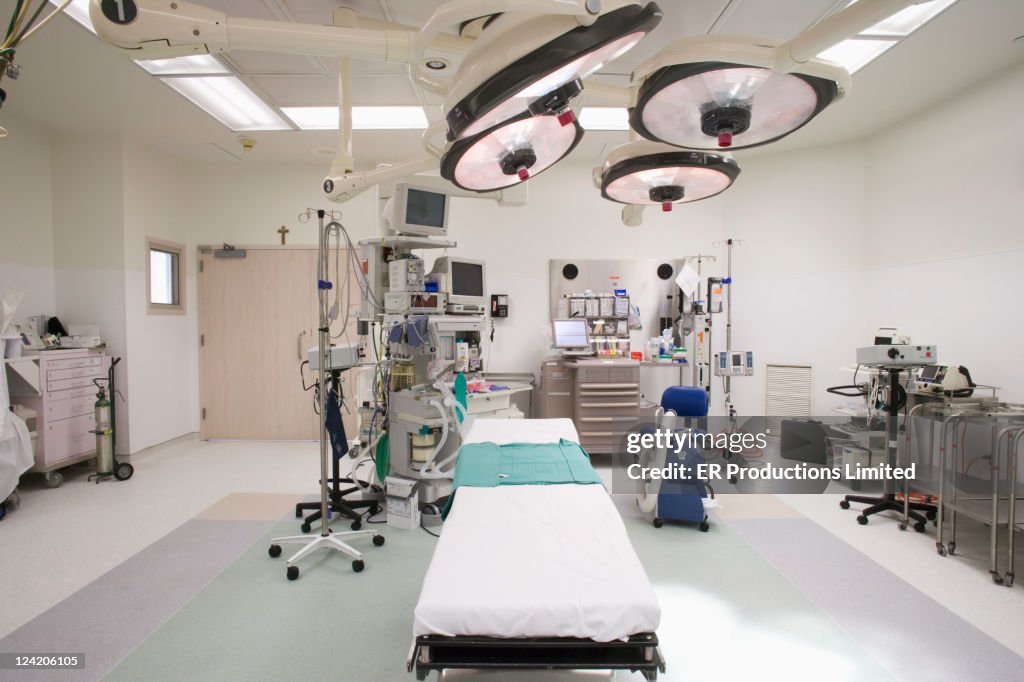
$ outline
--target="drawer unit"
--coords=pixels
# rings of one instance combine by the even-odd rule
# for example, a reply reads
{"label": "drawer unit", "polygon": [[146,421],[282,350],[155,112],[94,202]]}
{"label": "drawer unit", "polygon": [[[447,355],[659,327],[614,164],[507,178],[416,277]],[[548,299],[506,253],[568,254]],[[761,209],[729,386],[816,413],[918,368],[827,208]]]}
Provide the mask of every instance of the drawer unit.
{"label": "drawer unit", "polygon": [[581,360],[575,364],[572,386],[573,420],[581,439],[581,445],[589,452],[597,454],[615,453],[620,449],[628,431],[637,424],[640,414],[639,365],[636,361],[622,360]]}
{"label": "drawer unit", "polygon": [[95,392],[95,385],[92,379],[106,376],[104,375],[89,376],[59,380],[47,380],[46,387],[48,392],[63,391],[69,389],[92,387]]}
{"label": "drawer unit", "polygon": [[40,454],[44,465],[52,464],[95,449],[95,417],[92,413],[48,423],[44,432],[46,447]]}
{"label": "drawer unit", "polygon": [[46,408],[46,416],[48,420],[59,420],[89,414],[94,414],[96,397],[91,392],[87,395],[76,397],[67,397],[48,401]]}
{"label": "drawer unit", "polygon": [[43,351],[30,360],[38,367],[39,390],[37,395],[22,394],[12,398],[17,402],[36,411],[38,415],[36,458],[36,468],[50,471],[77,462],[95,451],[95,427],[94,406],[97,390],[93,380],[97,378],[106,378],[110,360],[101,351],[86,349]]}
{"label": "drawer unit", "polygon": [[46,374],[47,381],[65,380],[83,378],[105,377],[106,373],[103,367],[84,367],[80,368],[60,369],[47,369]]}
{"label": "drawer unit", "polygon": [[467,399],[467,414],[476,414],[498,410],[505,410],[509,409],[511,404],[510,395],[506,392],[496,392],[492,394],[477,394]]}
{"label": "drawer unit", "polygon": [[104,356],[94,354],[90,357],[72,358],[46,358],[46,365],[47,371],[72,369],[89,367],[97,369],[105,373],[106,364]]}

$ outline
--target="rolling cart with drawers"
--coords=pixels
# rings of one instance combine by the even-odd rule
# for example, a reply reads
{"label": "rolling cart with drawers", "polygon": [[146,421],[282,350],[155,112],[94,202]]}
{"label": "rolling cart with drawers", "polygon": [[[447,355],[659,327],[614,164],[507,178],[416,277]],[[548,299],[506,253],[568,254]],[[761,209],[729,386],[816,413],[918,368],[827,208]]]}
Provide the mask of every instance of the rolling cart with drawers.
{"label": "rolling cart with drawers", "polygon": [[42,473],[47,487],[56,488],[63,482],[62,469],[94,457],[96,444],[94,404],[97,390],[93,379],[107,379],[110,359],[102,350],[90,349],[49,350],[7,361],[9,386],[12,403],[24,405],[37,413],[37,441],[34,466],[31,471]]}

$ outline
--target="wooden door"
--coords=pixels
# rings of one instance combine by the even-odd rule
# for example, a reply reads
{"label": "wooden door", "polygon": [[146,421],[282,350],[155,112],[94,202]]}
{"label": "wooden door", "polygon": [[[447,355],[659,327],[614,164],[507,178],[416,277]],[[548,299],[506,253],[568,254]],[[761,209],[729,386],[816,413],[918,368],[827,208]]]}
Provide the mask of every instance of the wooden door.
{"label": "wooden door", "polygon": [[[200,376],[202,416],[200,437],[207,439],[282,440],[316,440],[319,436],[319,417],[313,410],[313,391],[303,391],[303,383],[313,385],[317,374],[300,366],[317,342],[318,314],[316,280],[317,250],[309,248],[266,248],[247,249],[245,258],[215,258],[212,253],[202,253],[199,283]],[[342,376],[344,402],[343,417],[348,437],[356,436],[355,372],[345,372]],[[342,333],[345,303],[342,295],[339,318],[331,328],[335,343],[355,340],[355,315],[350,315],[347,336]],[[354,272],[349,284],[354,306],[358,306],[358,289]],[[339,253],[341,272],[345,272],[347,250]],[[335,260],[331,253],[332,278]]]}
{"label": "wooden door", "polygon": [[199,287],[200,373],[202,418],[201,438],[211,439],[306,440],[317,439],[316,419],[313,412],[312,393],[303,391],[299,368],[315,325],[311,315],[316,252],[308,249],[248,249],[244,258],[215,258],[212,253],[202,253]]}

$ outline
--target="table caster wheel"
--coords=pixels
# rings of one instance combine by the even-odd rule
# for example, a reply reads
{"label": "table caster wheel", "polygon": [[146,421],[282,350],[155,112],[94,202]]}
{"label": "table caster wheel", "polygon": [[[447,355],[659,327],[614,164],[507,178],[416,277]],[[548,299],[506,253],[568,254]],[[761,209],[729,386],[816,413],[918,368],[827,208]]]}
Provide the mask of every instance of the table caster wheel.
{"label": "table caster wheel", "polygon": [[662,527],[664,522],[663,521],[660,517],[655,517],[653,520],[653,526],[656,528],[660,528]]}
{"label": "table caster wheel", "polygon": [[59,472],[56,471],[52,472],[47,472],[44,476],[44,485],[46,488],[53,489],[58,488],[63,482],[63,475]]}
{"label": "table caster wheel", "polygon": [[907,524],[904,522],[900,522],[898,526],[899,530],[904,531],[907,529]]}
{"label": "table caster wheel", "polygon": [[705,521],[704,521],[699,524],[699,530],[702,532],[708,532],[709,528],[710,528],[709,524]]}
{"label": "table caster wheel", "polygon": [[365,566],[363,560],[353,560],[352,565],[353,571],[358,573],[363,571]]}
{"label": "table caster wheel", "polygon": [[304,523],[300,526],[301,532],[305,533],[309,533],[311,530],[311,525],[308,523]]}
{"label": "table caster wheel", "polygon": [[352,531],[359,531],[362,525],[361,521],[357,519],[352,522],[350,526]]}
{"label": "table caster wheel", "polygon": [[372,540],[374,545],[378,547],[385,545],[385,537],[381,535],[375,535]]}
{"label": "table caster wheel", "polygon": [[280,556],[282,552],[281,546],[275,544],[271,544],[268,550],[268,553],[271,558],[276,558]]}
{"label": "table caster wheel", "polygon": [[941,544],[937,543],[936,546],[937,553],[941,556],[947,556],[947,550],[945,546]]}
{"label": "table caster wheel", "polygon": [[843,509],[846,510],[850,508],[850,502],[844,499],[839,502],[839,506]]}
{"label": "table caster wheel", "polygon": [[935,511],[927,511],[926,513],[926,517],[928,521],[936,521],[937,517],[937,515]]}
{"label": "table caster wheel", "polygon": [[857,518],[857,522],[861,525],[867,525],[868,523],[868,519],[866,516],[862,515],[858,515]]}
{"label": "table caster wheel", "polygon": [[956,544],[955,542],[950,542],[947,546],[949,555],[953,555],[955,554]]}
{"label": "table caster wheel", "polygon": [[1004,577],[1004,583],[1008,587],[1012,587],[1014,582],[1014,573],[1007,573]]}
{"label": "table caster wheel", "polygon": [[288,580],[293,581],[299,578],[299,568],[296,566],[289,566],[286,573]]}
{"label": "table caster wheel", "polygon": [[1003,577],[995,572],[991,572],[991,576],[994,583],[997,584],[1003,584]]}
{"label": "table caster wheel", "polygon": [[134,468],[130,463],[122,462],[123,463],[118,463],[113,472],[116,480],[121,481],[125,481],[131,478],[134,472]]}
{"label": "table caster wheel", "polygon": [[915,523],[913,527],[916,532],[921,533],[925,532],[926,528],[926,522],[920,521]]}

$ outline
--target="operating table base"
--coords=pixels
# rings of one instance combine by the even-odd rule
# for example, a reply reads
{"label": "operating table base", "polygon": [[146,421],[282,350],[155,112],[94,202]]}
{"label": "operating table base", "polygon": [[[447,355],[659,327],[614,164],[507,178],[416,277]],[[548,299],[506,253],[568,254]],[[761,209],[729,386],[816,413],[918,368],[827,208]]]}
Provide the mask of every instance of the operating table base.
{"label": "operating table base", "polygon": [[908,520],[914,520],[913,528],[918,532],[924,532],[926,527],[926,521],[935,520],[938,510],[937,506],[933,504],[917,502],[906,503],[890,493],[879,497],[874,497],[854,495],[847,495],[840,503],[841,508],[849,509],[851,503],[865,504],[869,505],[857,518],[858,523],[865,526],[868,522],[868,517],[885,511],[895,511],[902,515],[906,509],[908,518],[901,521],[900,526],[901,530],[906,529]]}

